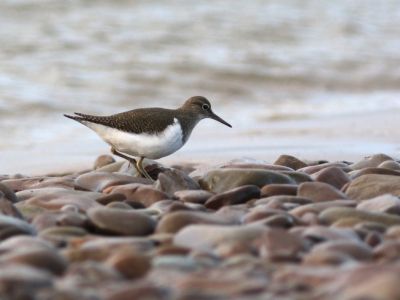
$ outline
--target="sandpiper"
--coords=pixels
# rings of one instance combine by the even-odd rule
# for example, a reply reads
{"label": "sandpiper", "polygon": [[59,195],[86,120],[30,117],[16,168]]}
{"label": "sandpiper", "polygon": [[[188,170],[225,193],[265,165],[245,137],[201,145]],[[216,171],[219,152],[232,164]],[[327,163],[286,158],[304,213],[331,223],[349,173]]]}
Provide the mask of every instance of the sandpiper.
{"label": "sandpiper", "polygon": [[[227,126],[232,127],[231,125],[218,116],[212,111],[210,102],[204,97],[200,96],[195,96],[188,99],[182,106],[177,109],[153,108],[140,108],[108,116],[96,116],[79,113],[75,113],[75,116],[63,115],[77,121],[88,127],[94,131],[106,142],[111,146],[111,152],[133,163],[138,171],[142,176],[152,180],[150,176],[144,168],[142,164],[144,158],[157,159],[170,155],[182,147],[187,141],[192,131],[199,121],[205,118],[210,118],[220,122]],[[129,156],[138,157],[139,161]]]}

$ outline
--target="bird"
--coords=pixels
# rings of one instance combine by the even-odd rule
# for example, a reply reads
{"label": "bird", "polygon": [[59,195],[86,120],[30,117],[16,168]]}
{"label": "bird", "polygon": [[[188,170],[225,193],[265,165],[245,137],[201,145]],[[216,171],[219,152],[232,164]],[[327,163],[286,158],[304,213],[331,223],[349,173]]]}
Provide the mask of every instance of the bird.
{"label": "bird", "polygon": [[[72,119],[86,126],[95,132],[102,139],[111,146],[111,153],[129,161],[135,166],[140,175],[153,181],[153,179],[144,168],[142,164],[144,159],[157,159],[168,156],[181,148],[188,140],[194,128],[202,119],[209,118],[217,121],[229,127],[233,127],[231,125],[213,112],[210,101],[206,98],[202,96],[194,96],[187,99],[178,109],[170,109],[155,107],[134,109],[128,111],[106,116],[96,116],[76,112],[72,115],[64,114],[65,117]],[[137,160],[133,157],[140,158]]]}

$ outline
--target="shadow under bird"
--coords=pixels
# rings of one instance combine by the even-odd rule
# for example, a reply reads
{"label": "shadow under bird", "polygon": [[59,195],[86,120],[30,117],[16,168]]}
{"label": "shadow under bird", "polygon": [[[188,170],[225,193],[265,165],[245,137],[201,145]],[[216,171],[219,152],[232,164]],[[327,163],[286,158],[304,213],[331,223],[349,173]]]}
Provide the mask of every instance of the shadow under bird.
{"label": "shadow under bird", "polygon": [[[93,130],[106,142],[111,146],[111,152],[116,155],[128,160],[132,163],[143,177],[153,180],[144,168],[142,164],[144,158],[153,159],[158,159],[169,155],[175,152],[183,146],[187,141],[192,131],[199,121],[206,118],[210,118],[220,122],[232,128],[232,126],[214,113],[211,108],[211,104],[205,97],[199,96],[195,96],[188,99],[182,106],[177,109],[153,108],[140,108],[108,116],[96,116],[78,113],[73,116],[65,114],[64,116],[79,122]],[[129,156],[138,157],[139,161]]]}

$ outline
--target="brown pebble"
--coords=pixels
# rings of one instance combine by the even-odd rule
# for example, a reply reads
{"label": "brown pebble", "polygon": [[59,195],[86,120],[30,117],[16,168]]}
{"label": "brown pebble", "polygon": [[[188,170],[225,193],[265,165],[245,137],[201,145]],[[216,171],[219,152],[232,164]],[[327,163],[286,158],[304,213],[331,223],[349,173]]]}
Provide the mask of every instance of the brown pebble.
{"label": "brown pebble", "polygon": [[276,161],[274,163],[275,165],[279,165],[289,167],[295,170],[306,167],[307,165],[306,163],[295,157],[290,155],[280,155]]}
{"label": "brown pebble", "polygon": [[238,187],[219,194],[213,196],[209,198],[205,204],[205,207],[212,209],[218,209],[223,206],[228,205],[242,204],[252,199],[260,197],[260,188],[255,185],[247,185]]}
{"label": "brown pebble", "polygon": [[298,186],[294,184],[270,184],[263,186],[261,189],[261,197],[268,197],[278,195],[296,195]]}
{"label": "brown pebble", "polygon": [[150,270],[151,266],[151,262],[148,256],[128,249],[122,249],[116,251],[109,257],[105,263],[115,269],[119,272],[125,277],[130,279],[134,279],[142,277]]}
{"label": "brown pebble", "polygon": [[95,170],[105,166],[111,164],[115,162],[115,160],[111,155],[106,154],[98,156],[94,163],[94,168]]}
{"label": "brown pebble", "polygon": [[333,186],[339,190],[346,184],[351,181],[350,180],[350,179],[346,172],[344,172],[342,168],[334,167],[327,167],[313,174],[313,179],[318,182],[323,182],[329,184]]}
{"label": "brown pebble", "polygon": [[306,182],[299,185],[297,196],[306,198],[311,200],[315,202],[328,201],[334,200],[347,199],[346,195],[334,187],[328,184],[320,182]]}

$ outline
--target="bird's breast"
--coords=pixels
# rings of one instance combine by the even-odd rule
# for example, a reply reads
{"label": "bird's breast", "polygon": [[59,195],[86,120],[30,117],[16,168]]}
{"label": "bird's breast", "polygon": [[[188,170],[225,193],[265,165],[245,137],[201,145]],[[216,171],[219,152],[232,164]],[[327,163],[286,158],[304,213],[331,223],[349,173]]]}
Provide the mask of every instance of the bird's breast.
{"label": "bird's breast", "polygon": [[119,151],[134,156],[141,156],[152,159],[156,159],[167,156],[181,148],[184,144],[182,127],[179,121],[175,118],[173,123],[165,128],[163,131],[154,134],[144,133],[137,134],[135,133],[131,133],[108,127],[103,125],[91,123],[86,125],[93,130],[105,141],[114,147]]}

